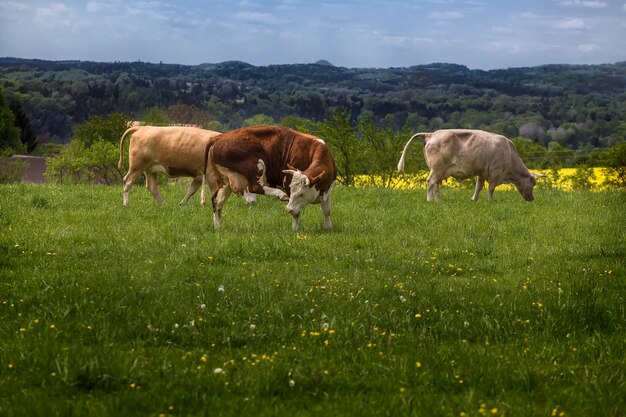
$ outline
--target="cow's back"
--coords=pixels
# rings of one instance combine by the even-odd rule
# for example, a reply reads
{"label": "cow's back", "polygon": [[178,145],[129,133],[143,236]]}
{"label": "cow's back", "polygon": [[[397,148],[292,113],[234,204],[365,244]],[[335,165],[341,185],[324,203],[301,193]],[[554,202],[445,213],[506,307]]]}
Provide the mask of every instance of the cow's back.
{"label": "cow's back", "polygon": [[203,157],[205,148],[210,141],[218,136],[220,132],[211,131],[193,127],[185,127],[175,126],[167,127],[145,126],[133,134],[130,147],[130,158],[147,166],[152,170],[165,172],[171,177],[184,176],[198,177],[202,175],[204,162]]}
{"label": "cow's back", "polygon": [[506,137],[496,134],[479,130],[460,129],[436,130],[425,142],[424,152],[427,164],[432,169],[445,172],[446,176],[450,176],[460,179],[478,175],[487,177],[496,172],[502,173],[510,163],[511,155],[509,141]]}

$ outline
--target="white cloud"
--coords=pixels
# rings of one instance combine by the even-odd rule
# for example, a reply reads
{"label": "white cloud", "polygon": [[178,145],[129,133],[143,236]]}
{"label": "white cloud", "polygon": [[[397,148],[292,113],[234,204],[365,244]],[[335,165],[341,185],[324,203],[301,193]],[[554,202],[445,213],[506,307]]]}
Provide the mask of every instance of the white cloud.
{"label": "white cloud", "polygon": [[509,34],[513,33],[513,29],[510,27],[496,26],[491,29],[492,32],[498,34]]}
{"label": "white cloud", "polygon": [[233,15],[237,20],[241,20],[251,22],[267,24],[275,24],[279,22],[273,15],[269,13],[249,12],[239,12]]}
{"label": "white cloud", "polygon": [[383,44],[388,46],[399,47],[406,47],[413,46],[421,44],[428,44],[434,42],[429,38],[416,37],[402,36],[384,36],[381,38]]}
{"label": "white cloud", "polygon": [[464,16],[461,13],[452,11],[448,11],[450,12],[433,12],[429,13],[429,17],[432,19],[439,20],[451,20],[460,19]]}
{"label": "white cloud", "polygon": [[596,51],[600,50],[600,46],[596,44],[582,44],[578,46],[578,50],[584,53],[592,53]]}
{"label": "white cloud", "polygon": [[4,12],[18,11],[19,12],[27,10],[29,8],[28,6],[18,2],[8,1],[10,2],[6,2],[0,3],[0,9]]}
{"label": "white cloud", "polygon": [[89,1],[86,5],[85,9],[87,13],[99,14],[104,13],[111,13],[117,11],[117,6],[109,2],[95,1]]}
{"label": "white cloud", "polygon": [[578,0],[567,0],[565,1],[561,1],[560,4],[564,6],[577,6],[591,8],[603,8],[608,6],[608,3],[601,1]]}
{"label": "white cloud", "polygon": [[525,12],[521,14],[521,18],[526,19],[534,20],[538,19],[543,18],[543,16],[530,12]]}
{"label": "white cloud", "polygon": [[486,7],[487,5],[487,3],[483,1],[470,0],[466,0],[464,3],[469,6],[478,7]]}
{"label": "white cloud", "polygon": [[578,18],[571,18],[555,23],[554,26],[556,29],[565,30],[581,30],[586,28],[586,24],[582,19]]}
{"label": "white cloud", "polygon": [[68,7],[63,4],[59,3],[51,3],[48,7],[44,7],[38,8],[36,12],[37,16],[42,18],[51,17],[55,17],[59,15],[67,14],[71,11]]}

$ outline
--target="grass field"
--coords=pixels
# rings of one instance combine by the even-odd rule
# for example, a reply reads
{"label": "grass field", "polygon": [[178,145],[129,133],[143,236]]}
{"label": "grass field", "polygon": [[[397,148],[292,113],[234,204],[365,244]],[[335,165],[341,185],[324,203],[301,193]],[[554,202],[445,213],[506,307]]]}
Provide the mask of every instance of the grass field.
{"label": "grass field", "polygon": [[494,202],[470,203],[471,189],[443,189],[441,203],[427,203],[424,190],[335,189],[332,232],[323,231],[320,207],[310,206],[302,214],[302,233],[291,233],[291,221],[279,201],[263,197],[251,208],[235,197],[225,205],[223,230],[213,232],[210,209],[200,207],[198,195],[185,207],[176,205],[185,193],[184,185],[163,186],[161,192],[168,204],[159,208],[142,186],[132,189],[130,207],[121,207],[121,187],[38,185],[0,186],[0,415],[5,416],[206,416],[321,416],[626,416],[626,192],[536,190],[534,203],[524,203],[516,191],[496,191]]}

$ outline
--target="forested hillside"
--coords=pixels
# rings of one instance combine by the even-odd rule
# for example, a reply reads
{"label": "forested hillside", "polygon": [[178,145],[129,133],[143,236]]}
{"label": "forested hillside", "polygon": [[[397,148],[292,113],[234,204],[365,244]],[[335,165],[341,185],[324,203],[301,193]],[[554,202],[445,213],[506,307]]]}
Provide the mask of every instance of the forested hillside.
{"label": "forested hillside", "polygon": [[210,128],[226,130],[242,126],[247,120],[277,123],[289,116],[319,121],[324,118],[330,108],[339,107],[347,110],[355,121],[369,114],[376,123],[391,119],[396,128],[407,126],[414,131],[451,127],[480,128],[502,133],[510,137],[523,136],[546,145],[552,141],[571,148],[611,146],[626,139],[626,62],[594,66],[560,65],[483,71],[452,64],[435,64],[402,68],[372,69],[335,67],[327,63],[264,66],[259,67],[241,62],[229,62],[191,66],[134,62],[103,63],[74,61],[49,61],[0,58],[0,84],[8,102],[20,101],[39,140],[66,143],[71,139],[74,126],[95,115],[103,116],[116,111],[138,120],[155,108],[165,111],[173,122],[198,123]]}

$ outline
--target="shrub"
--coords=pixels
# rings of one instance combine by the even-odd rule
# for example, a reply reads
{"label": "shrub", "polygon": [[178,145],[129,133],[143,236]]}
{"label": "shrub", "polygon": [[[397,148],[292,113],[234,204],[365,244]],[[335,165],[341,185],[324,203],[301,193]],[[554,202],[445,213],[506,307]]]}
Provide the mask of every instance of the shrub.
{"label": "shrub", "polygon": [[7,157],[5,160],[0,163],[0,183],[11,183],[20,182],[23,174],[28,168],[28,163],[24,161],[9,160]]}
{"label": "shrub", "polygon": [[600,154],[599,158],[606,167],[608,180],[611,184],[622,188],[626,187],[626,142],[612,147]]}

